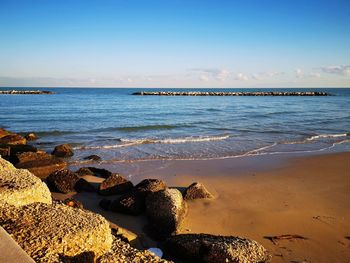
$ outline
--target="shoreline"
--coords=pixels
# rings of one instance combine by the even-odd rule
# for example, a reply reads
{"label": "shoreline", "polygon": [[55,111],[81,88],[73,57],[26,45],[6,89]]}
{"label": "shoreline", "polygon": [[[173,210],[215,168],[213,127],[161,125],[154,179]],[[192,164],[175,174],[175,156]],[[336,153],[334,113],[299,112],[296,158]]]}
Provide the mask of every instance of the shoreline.
{"label": "shoreline", "polygon": [[[347,174],[350,169],[350,165],[347,161],[350,157],[350,152],[293,157],[279,156],[259,156],[233,159],[196,161],[160,161],[119,165],[113,167],[104,165],[99,166],[113,171],[122,173],[135,183],[145,178],[155,178],[164,180],[169,186],[183,189],[195,181],[203,183],[214,196],[215,200],[198,200],[189,202],[189,213],[185,221],[183,233],[207,233],[221,235],[235,235],[247,237],[256,240],[265,246],[274,255],[271,262],[288,262],[292,261],[319,262],[343,262],[350,259],[350,240],[346,237],[350,235],[347,231],[350,227],[350,206],[347,201],[349,197],[350,181]],[[87,193],[79,193],[73,197],[82,202],[86,208],[101,214],[111,221],[138,234],[142,241],[134,245],[142,247],[144,243],[150,245],[156,244],[146,236],[143,230],[146,220],[144,216],[135,217],[102,210],[98,205],[99,200],[104,197]],[[264,237],[284,234],[299,235],[308,239],[306,240],[279,241],[276,245]],[[90,177],[88,181],[97,183],[102,178]],[[66,198],[67,194],[60,196]]]}

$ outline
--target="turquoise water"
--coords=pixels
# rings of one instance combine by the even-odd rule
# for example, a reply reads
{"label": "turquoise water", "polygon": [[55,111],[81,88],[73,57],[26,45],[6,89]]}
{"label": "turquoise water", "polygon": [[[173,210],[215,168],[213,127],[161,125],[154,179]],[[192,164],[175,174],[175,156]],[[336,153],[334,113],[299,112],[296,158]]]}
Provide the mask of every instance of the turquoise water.
{"label": "turquoise water", "polygon": [[[0,126],[19,132],[36,132],[41,138],[34,144],[50,152],[54,146],[61,143],[71,143],[75,149],[75,160],[79,161],[86,155],[97,154],[107,161],[162,159],[199,159],[274,153],[323,151],[330,149],[337,151],[350,151],[350,137],[345,135],[350,131],[350,89],[302,89],[328,92],[335,96],[323,97],[179,97],[131,96],[137,89],[100,89],[65,88],[59,89],[45,88],[57,93],[53,95],[0,95]],[[221,89],[221,91],[245,91],[241,89]],[[244,89],[248,91],[257,91],[260,89]],[[210,91],[210,89],[198,89],[204,91]],[[284,91],[291,89],[277,89]]]}

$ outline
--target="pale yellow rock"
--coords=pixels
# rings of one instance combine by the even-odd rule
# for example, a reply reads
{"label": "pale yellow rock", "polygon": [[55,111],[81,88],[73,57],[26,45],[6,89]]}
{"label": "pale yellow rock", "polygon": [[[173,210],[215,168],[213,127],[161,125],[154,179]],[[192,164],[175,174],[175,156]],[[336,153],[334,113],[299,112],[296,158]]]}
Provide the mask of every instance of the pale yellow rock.
{"label": "pale yellow rock", "polygon": [[11,205],[18,207],[36,202],[48,203],[49,205],[52,201],[51,194],[46,184],[42,182],[39,178],[34,175],[27,170],[23,169],[17,169],[10,163],[0,157],[0,208],[6,204]]}

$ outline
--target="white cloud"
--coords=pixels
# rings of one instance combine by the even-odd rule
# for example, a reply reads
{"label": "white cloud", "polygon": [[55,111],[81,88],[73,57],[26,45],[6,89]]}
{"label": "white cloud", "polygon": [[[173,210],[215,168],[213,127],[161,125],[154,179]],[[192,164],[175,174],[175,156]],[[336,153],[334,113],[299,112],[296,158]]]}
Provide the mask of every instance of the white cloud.
{"label": "white cloud", "polygon": [[195,69],[190,69],[189,71],[196,74],[200,74],[199,77],[200,80],[203,81],[207,82],[211,80],[215,80],[223,82],[227,80],[231,76],[231,72],[230,71],[226,69],[206,68],[193,68]]}
{"label": "white cloud", "polygon": [[236,80],[245,81],[249,80],[249,77],[245,74],[241,73],[237,73],[235,78]]}
{"label": "white cloud", "polygon": [[338,66],[334,66],[322,67],[321,70],[326,73],[331,74],[335,74],[345,76],[350,76],[350,65],[336,65]]}

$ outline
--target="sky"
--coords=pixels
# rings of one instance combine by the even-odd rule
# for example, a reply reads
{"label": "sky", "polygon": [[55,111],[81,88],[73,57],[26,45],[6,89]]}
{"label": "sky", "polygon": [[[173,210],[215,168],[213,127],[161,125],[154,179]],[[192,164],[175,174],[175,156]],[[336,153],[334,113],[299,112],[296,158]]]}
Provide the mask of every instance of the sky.
{"label": "sky", "polygon": [[269,87],[350,87],[350,0],[331,0],[327,1],[321,0],[202,0],[198,1],[184,0],[137,1],[133,0],[0,0],[0,87],[127,87],[202,88]]}

